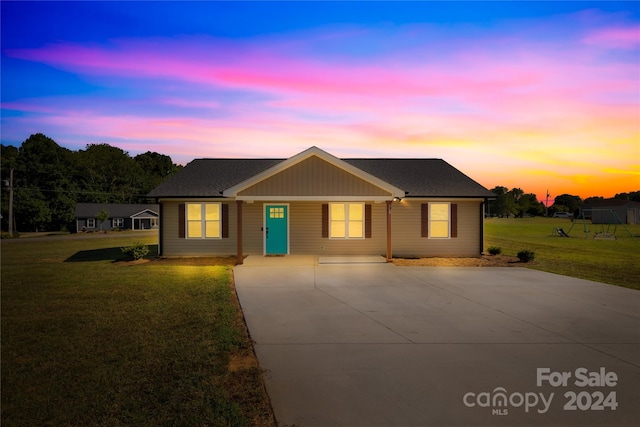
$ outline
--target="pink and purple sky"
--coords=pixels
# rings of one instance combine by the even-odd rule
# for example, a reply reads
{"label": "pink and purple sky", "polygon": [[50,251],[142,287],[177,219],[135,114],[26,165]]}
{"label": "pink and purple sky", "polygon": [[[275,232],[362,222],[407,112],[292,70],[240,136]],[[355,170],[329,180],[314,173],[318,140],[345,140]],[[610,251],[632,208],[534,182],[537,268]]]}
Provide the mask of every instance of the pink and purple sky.
{"label": "pink and purple sky", "polygon": [[634,2],[40,2],[1,2],[1,143],[18,146],[33,133],[42,132],[66,148],[77,150],[94,143],[108,143],[135,154],[155,150],[183,164],[200,157],[289,157],[313,145],[340,157],[410,157],[443,158],[488,188],[498,186],[519,187],[543,200],[547,188],[553,197],[565,193],[587,197],[597,195],[606,197],[640,189],[640,3]]}

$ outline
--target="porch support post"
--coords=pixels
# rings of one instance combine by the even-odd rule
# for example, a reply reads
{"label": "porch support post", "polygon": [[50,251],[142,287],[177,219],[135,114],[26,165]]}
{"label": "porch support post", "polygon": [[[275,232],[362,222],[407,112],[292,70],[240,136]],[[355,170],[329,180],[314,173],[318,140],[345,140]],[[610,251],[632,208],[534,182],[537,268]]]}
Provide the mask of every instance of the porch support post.
{"label": "porch support post", "polygon": [[386,214],[387,222],[387,241],[386,258],[387,262],[391,262],[392,258],[392,228],[391,217],[392,201],[386,201],[387,211],[387,216]]}
{"label": "porch support post", "polygon": [[237,259],[236,264],[239,265],[243,264],[243,247],[242,243],[243,239],[242,232],[242,212],[243,200],[236,200],[237,210],[236,208],[237,214]]}

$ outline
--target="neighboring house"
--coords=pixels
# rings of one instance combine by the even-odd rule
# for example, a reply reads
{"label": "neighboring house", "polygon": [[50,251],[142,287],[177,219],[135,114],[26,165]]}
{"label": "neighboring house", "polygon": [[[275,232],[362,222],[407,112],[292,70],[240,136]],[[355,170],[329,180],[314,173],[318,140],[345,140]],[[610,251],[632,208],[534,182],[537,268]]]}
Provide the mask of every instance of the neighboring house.
{"label": "neighboring house", "polygon": [[[94,231],[118,229],[145,230],[158,228],[159,220],[159,206],[156,204],[111,204],[89,203],[78,203],[75,208],[76,228],[77,232],[84,231]],[[100,222],[97,217],[102,210],[107,211],[109,217],[105,222]]]}
{"label": "neighboring house", "polygon": [[640,203],[634,201],[615,199],[605,199],[583,204],[581,210],[586,218],[591,216],[592,224],[640,224]]}
{"label": "neighboring house", "polygon": [[160,254],[166,256],[236,255],[241,264],[243,255],[275,255],[298,254],[334,255],[374,255],[411,257],[432,256],[479,256],[483,251],[483,229],[484,205],[494,194],[441,159],[339,159],[315,146],[287,159],[196,159],[149,193],[160,205],[161,222],[159,232]]}

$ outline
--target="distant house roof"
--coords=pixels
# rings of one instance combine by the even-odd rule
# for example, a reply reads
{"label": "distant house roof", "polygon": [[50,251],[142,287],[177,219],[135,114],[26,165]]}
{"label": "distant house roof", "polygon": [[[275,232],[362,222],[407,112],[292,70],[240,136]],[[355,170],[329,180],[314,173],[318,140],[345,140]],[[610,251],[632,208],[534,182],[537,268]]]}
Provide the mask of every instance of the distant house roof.
{"label": "distant house roof", "polygon": [[601,200],[596,200],[586,203],[581,206],[582,209],[611,208],[621,206],[631,206],[640,207],[640,202],[633,201],[620,199],[605,199]]}
{"label": "distant house roof", "polygon": [[[469,197],[492,198],[496,196],[484,187],[441,159],[419,159],[381,158],[373,159],[341,159],[341,160],[387,183],[405,191],[405,197]],[[147,196],[156,198],[201,197],[221,197],[224,191],[288,159],[196,159],[150,192]]]}
{"label": "distant house roof", "polygon": [[97,213],[105,209],[108,213],[110,218],[121,218],[130,217],[145,211],[150,211],[157,216],[159,211],[159,204],[113,204],[91,203],[77,203],[75,209],[75,218],[89,218],[96,217]]}

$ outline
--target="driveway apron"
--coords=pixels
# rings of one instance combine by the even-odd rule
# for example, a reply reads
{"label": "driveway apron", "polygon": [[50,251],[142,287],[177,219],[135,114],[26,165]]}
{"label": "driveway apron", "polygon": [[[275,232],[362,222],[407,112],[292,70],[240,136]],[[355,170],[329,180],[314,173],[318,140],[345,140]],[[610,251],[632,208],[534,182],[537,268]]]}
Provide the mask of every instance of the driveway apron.
{"label": "driveway apron", "polygon": [[640,292],[604,284],[520,268],[395,267],[391,264],[321,264],[310,262],[288,265],[276,261],[235,267],[234,274],[237,292],[265,379],[277,421],[282,426],[462,426],[525,425],[636,426],[640,415]]}

